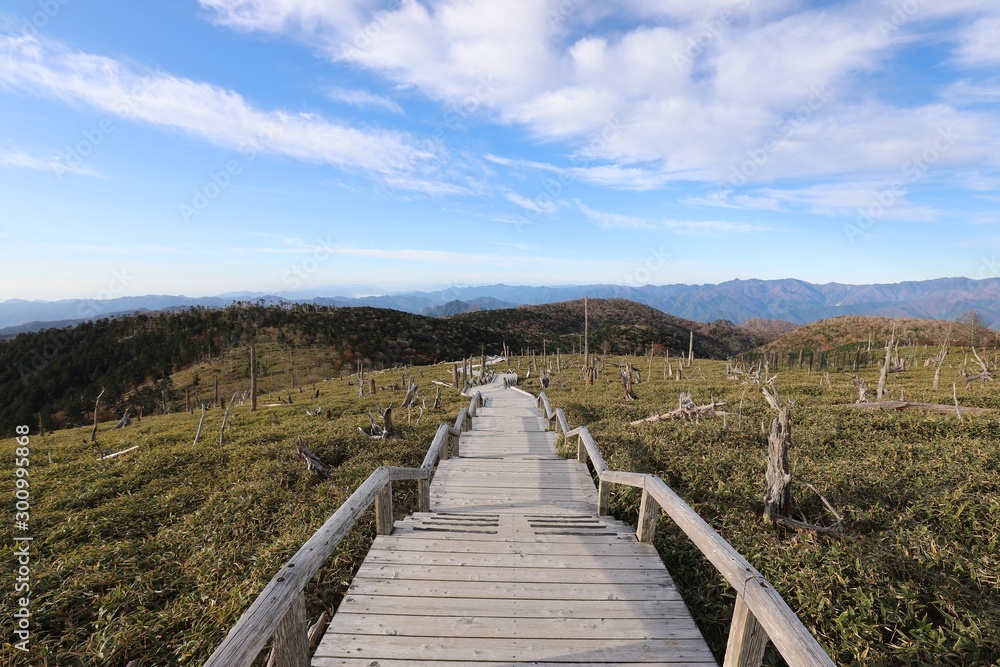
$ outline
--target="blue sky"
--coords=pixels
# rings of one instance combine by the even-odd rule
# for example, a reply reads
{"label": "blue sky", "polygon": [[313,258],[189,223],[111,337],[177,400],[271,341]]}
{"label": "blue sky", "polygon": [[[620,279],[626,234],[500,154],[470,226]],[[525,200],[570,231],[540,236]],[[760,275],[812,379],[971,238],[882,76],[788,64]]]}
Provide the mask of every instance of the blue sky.
{"label": "blue sky", "polygon": [[234,291],[367,293],[469,284],[712,283],[737,278],[799,278],[815,282],[891,282],[948,276],[993,277],[999,269],[1000,9],[995,0],[827,2],[779,0],[338,0],[152,0],[140,3],[69,0],[11,0],[0,15],[0,299],[92,298],[159,293],[209,295]]}

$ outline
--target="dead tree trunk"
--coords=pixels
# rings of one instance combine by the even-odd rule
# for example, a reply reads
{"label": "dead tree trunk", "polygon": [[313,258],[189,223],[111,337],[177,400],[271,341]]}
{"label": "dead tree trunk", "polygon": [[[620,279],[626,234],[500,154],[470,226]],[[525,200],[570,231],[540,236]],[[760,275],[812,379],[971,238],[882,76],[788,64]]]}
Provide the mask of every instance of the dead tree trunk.
{"label": "dead tree trunk", "polygon": [[881,401],[886,392],[886,385],[892,358],[894,339],[894,332],[886,346],[886,349],[884,361],[880,374],[877,390],[877,400]]}
{"label": "dead tree trunk", "polygon": [[392,408],[389,406],[381,414],[383,421],[383,427],[384,437],[389,438],[393,438],[398,437],[398,433],[395,429],[391,415]]}
{"label": "dead tree trunk", "polygon": [[693,331],[690,332],[689,345],[688,366],[692,366],[694,358],[693,341],[694,343]]}
{"label": "dead tree trunk", "polygon": [[224,434],[231,408],[236,401],[237,393],[234,392],[231,400],[226,408],[223,418],[221,427],[220,432],[219,445],[222,446],[223,442]]}
{"label": "dead tree trunk", "polygon": [[435,398],[433,405],[433,409],[442,409],[441,396],[441,389],[438,385]]}
{"label": "dead tree trunk", "polygon": [[852,382],[855,388],[858,392],[858,402],[859,404],[868,402],[866,395],[869,388],[868,383],[864,380],[855,375],[852,375]]}
{"label": "dead tree trunk", "polygon": [[257,407],[257,365],[255,339],[251,339],[250,344],[250,377],[251,411],[256,411]]}
{"label": "dead tree trunk", "polygon": [[764,521],[771,523],[776,517],[787,518],[792,514],[790,485],[792,478],[788,458],[788,449],[791,442],[790,406],[784,406],[776,389],[769,390],[764,388],[763,393],[770,406],[777,411],[777,416],[772,420],[768,440],[768,460],[766,476],[766,491],[764,499]]}
{"label": "dead tree trunk", "polygon": [[632,376],[633,370],[631,364],[627,364],[621,370],[622,382],[625,401],[631,401],[636,400],[637,397],[633,390],[633,381]]}
{"label": "dead tree trunk", "polygon": [[194,440],[193,446],[197,446],[201,435],[207,411],[205,406],[203,403],[202,408],[202,412],[201,416]]}
{"label": "dead tree trunk", "polygon": [[98,415],[100,399],[106,391],[103,388],[95,401],[94,416],[94,420],[93,427],[91,435],[91,442],[96,442],[97,438],[98,422]]}
{"label": "dead tree trunk", "polygon": [[458,388],[459,386],[459,376],[458,367],[457,363],[453,363],[453,382],[452,380],[453,387]]}
{"label": "dead tree trunk", "polygon": [[413,406],[416,400],[418,388],[414,380],[411,377],[407,391],[407,392],[400,406],[402,408],[408,408]]}

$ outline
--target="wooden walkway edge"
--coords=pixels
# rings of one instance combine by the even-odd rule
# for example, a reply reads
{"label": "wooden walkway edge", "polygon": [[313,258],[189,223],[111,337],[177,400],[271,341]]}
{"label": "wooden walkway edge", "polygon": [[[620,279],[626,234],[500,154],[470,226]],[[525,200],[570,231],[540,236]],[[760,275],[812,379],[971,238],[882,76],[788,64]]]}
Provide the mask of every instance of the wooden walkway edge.
{"label": "wooden walkway edge", "polygon": [[392,534],[377,537],[311,660],[314,667],[395,667],[400,665],[441,664],[453,667],[467,666],[604,664],[611,665],[715,665],[714,659],[653,545],[637,541],[634,530],[607,516],[598,516],[599,493],[585,463],[560,457],[554,447],[556,433],[547,430],[549,421],[530,395],[504,387],[502,375],[494,384],[478,387],[486,401],[476,414],[471,431],[461,433],[458,455],[440,462],[430,486],[430,512],[417,513],[395,523]]}

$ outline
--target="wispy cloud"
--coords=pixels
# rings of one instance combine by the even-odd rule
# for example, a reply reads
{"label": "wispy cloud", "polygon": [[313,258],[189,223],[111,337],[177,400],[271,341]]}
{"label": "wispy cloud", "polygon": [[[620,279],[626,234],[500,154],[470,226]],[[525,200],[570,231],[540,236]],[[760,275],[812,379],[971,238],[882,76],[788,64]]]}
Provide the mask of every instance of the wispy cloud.
{"label": "wispy cloud", "polygon": [[11,167],[40,171],[47,171],[60,174],[71,173],[92,176],[100,176],[99,173],[82,165],[72,165],[57,161],[53,158],[43,158],[32,155],[20,150],[0,151],[0,165]]}
{"label": "wispy cloud", "polygon": [[423,175],[434,170],[436,156],[403,133],[356,128],[308,113],[258,109],[237,92],[209,84],[162,73],[138,73],[115,59],[71,50],[54,41],[23,35],[19,36],[0,36],[0,84],[56,99],[86,104],[118,117],[181,130],[220,146],[242,151],[256,151],[285,156],[304,161],[362,170],[385,177],[396,178],[395,187],[423,187],[427,181],[408,181],[406,177],[419,169]]}
{"label": "wispy cloud", "polygon": [[698,235],[742,234],[775,230],[774,226],[768,224],[722,221],[695,221],[667,220],[662,223],[663,227],[673,230],[679,233]]}
{"label": "wispy cloud", "polygon": [[537,198],[533,200],[525,197],[513,192],[508,192],[503,195],[507,200],[526,210],[532,211],[542,214],[550,214],[558,211],[558,204],[550,198]]}
{"label": "wispy cloud", "polygon": [[587,218],[597,222],[599,227],[606,229],[623,229],[668,230],[681,234],[700,235],[733,234],[742,234],[773,230],[773,226],[766,224],[709,220],[678,220],[674,219],[656,220],[596,210],[575,199],[576,205]]}
{"label": "wispy cloud", "polygon": [[597,222],[599,227],[606,229],[652,229],[657,228],[655,224],[644,218],[600,211],[590,208],[578,200],[574,200],[580,211],[589,219]]}
{"label": "wispy cloud", "polygon": [[722,189],[713,191],[704,196],[696,197],[686,197],[682,199],[682,203],[692,205],[699,205],[735,209],[764,210],[777,212],[782,210],[781,203],[778,199],[770,196],[762,196],[754,194],[739,194],[730,189]]}
{"label": "wispy cloud", "polygon": [[402,114],[403,110],[399,104],[389,98],[362,90],[350,89],[335,87],[327,91],[327,95],[331,100],[348,104],[359,107],[369,107],[380,108],[393,113]]}

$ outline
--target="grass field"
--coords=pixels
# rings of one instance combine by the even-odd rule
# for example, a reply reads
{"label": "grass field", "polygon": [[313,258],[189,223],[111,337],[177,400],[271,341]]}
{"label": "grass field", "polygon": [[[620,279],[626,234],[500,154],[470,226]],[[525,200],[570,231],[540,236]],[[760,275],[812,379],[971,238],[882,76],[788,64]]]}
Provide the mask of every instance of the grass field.
{"label": "grass field", "polygon": [[[657,473],[769,578],[839,664],[890,665],[906,664],[991,665],[1000,660],[1000,596],[997,546],[1000,511],[1000,412],[958,420],[954,415],[857,411],[845,406],[857,398],[848,373],[831,373],[828,387],[820,373],[781,371],[775,383],[784,398],[793,400],[793,471],[816,484],[843,516],[852,541],[799,534],[781,536],[761,521],[766,439],[760,429],[771,417],[758,388],[726,377],[724,362],[695,361],[680,380],[663,380],[659,360],[631,359],[644,375],[636,401],[624,401],[614,359],[608,358],[604,373],[591,388],[581,382],[579,364],[558,374],[548,392],[554,406],[564,408],[571,425],[589,425],[611,469]],[[405,412],[394,415],[403,439],[373,443],[357,432],[375,403],[399,405],[402,391],[361,398],[346,379],[317,383],[322,396],[290,406],[234,409],[223,447],[217,444],[222,411],[209,411],[201,444],[192,446],[198,413],[149,417],[119,432],[102,423],[98,440],[104,452],[139,445],[138,450],[100,462],[87,428],[69,430],[41,439],[31,435],[32,653],[26,657],[3,640],[0,665],[122,666],[135,657],[144,665],[200,665],[279,567],[379,464],[418,466],[440,421],[450,421],[465,402],[455,390],[444,390],[444,410],[428,412],[421,425],[407,424]],[[655,541],[713,649],[721,656],[728,630],[734,592],[664,516]],[[310,618],[334,608],[371,543],[375,521],[369,512],[306,591]],[[940,392],[931,391],[932,369],[919,365],[890,378],[890,395],[949,404],[962,352],[955,350],[944,367]],[[691,391],[700,404],[716,398],[745,417],[629,426],[627,422],[675,407],[680,391]],[[319,483],[294,455],[295,436],[300,434],[335,471],[332,481]],[[1000,389],[991,385],[967,389],[959,381],[958,398],[963,405],[1000,409]],[[825,517],[821,502],[803,486],[794,486],[796,506],[814,521]],[[635,521],[639,494],[616,489],[612,509],[621,519]],[[431,403],[434,379],[450,377],[450,365],[411,370]],[[400,483],[395,490],[397,514],[413,509],[414,487]],[[12,567],[0,569],[0,588],[12,597]],[[400,370],[376,375],[377,386],[401,383]],[[14,563],[13,545],[5,539],[0,555],[3,563]],[[331,409],[335,419],[306,415],[304,407]],[[521,385],[537,393],[537,371]],[[3,456],[12,457],[14,440],[3,440]],[[523,378],[530,360],[513,360]],[[874,386],[877,369],[861,372]]]}
{"label": "grass field", "polygon": [[[12,647],[13,636],[6,632],[0,650],[0,665],[121,666],[138,657],[142,666],[201,664],[275,572],[373,470],[382,465],[419,466],[440,422],[453,420],[464,400],[455,389],[443,389],[443,410],[428,410],[420,425],[408,424],[406,410],[393,410],[402,439],[373,442],[358,432],[375,404],[398,406],[405,392],[382,392],[359,399],[356,387],[338,379],[319,383],[320,399],[306,401],[293,393],[296,406],[262,407],[251,414],[249,404],[232,409],[223,447],[218,444],[222,410],[209,410],[199,446],[192,446],[200,412],[148,417],[123,430],[111,430],[113,423],[101,423],[98,440],[105,453],[139,445],[139,449],[101,462],[87,427],[30,439],[30,531],[33,537],[31,571],[31,652],[26,655]],[[309,617],[314,620],[323,609],[333,611],[374,536],[374,514],[370,510],[307,590]],[[333,479],[320,483],[295,455],[296,435],[301,435],[323,461],[334,466]],[[5,627],[9,628],[15,556],[10,538],[0,547],[0,590],[4,591]],[[411,370],[430,406],[436,389],[429,379],[450,377],[450,365]],[[394,484],[396,513],[411,511],[415,497],[415,483]],[[15,440],[4,438],[2,449],[10,475],[3,483],[8,498],[13,498]],[[377,386],[401,383],[400,370],[376,374]],[[335,419],[306,415],[306,407],[332,411]],[[13,524],[13,501],[5,524]]]}
{"label": "grass field", "polygon": [[[579,367],[562,372],[547,392],[553,406],[565,409],[570,426],[589,425],[610,469],[658,474],[770,580],[839,664],[890,665],[994,665],[1000,660],[1000,555],[997,548],[1000,520],[1000,411],[958,420],[956,415],[862,411],[845,406],[858,399],[848,372],[829,374],[830,384],[819,385],[824,374],[799,370],[780,372],[775,383],[784,400],[794,400],[791,458],[793,472],[816,485],[845,519],[844,529],[857,540],[841,540],[804,533],[781,536],[761,521],[767,439],[761,429],[772,417],[758,387],[727,378],[724,362],[695,361],[680,381],[663,379],[659,358],[649,374],[648,359],[632,359],[647,381],[635,387],[639,400],[625,402],[614,358],[593,387],[582,385]],[[735,593],[666,516],[662,516],[655,542],[717,656],[724,652]],[[1000,386],[966,388],[956,370],[965,357],[956,349],[943,367],[940,392],[932,391],[933,368],[917,367],[890,376],[888,393],[897,399],[902,389],[907,400],[952,403],[952,382],[957,382],[960,404],[1000,409]],[[676,407],[680,391],[691,391],[699,405],[715,398],[746,417],[632,425],[628,422]],[[803,485],[793,485],[795,505],[812,520],[828,520],[820,500]],[[635,522],[640,493],[620,487],[613,494],[613,511],[620,518]],[[875,387],[878,368],[860,373]],[[529,379],[527,389],[538,392],[537,383]]]}

